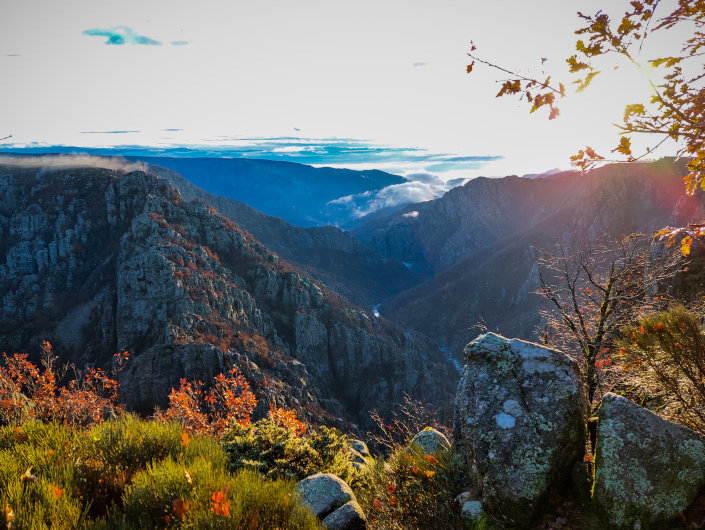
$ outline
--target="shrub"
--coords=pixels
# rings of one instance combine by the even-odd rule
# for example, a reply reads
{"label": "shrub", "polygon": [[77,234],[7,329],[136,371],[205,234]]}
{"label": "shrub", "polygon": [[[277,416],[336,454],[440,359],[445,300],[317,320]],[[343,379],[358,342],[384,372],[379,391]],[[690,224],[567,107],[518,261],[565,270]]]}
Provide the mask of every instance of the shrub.
{"label": "shrub", "polygon": [[181,379],[179,391],[172,390],[169,396],[169,406],[166,412],[157,411],[154,417],[165,422],[170,421],[177,421],[183,424],[184,428],[190,433],[220,436],[226,426],[234,422],[247,426],[250,422],[250,416],[257,403],[256,397],[251,391],[249,385],[242,375],[237,374],[237,370],[232,368],[228,377],[222,374],[215,377],[215,385],[205,393],[202,382],[191,383],[185,379]]}
{"label": "shrub", "polygon": [[310,510],[299,503],[293,482],[284,480],[270,481],[251,471],[242,471],[233,477],[204,458],[199,458],[187,466],[169,459],[153,465],[135,477],[133,484],[126,490],[124,517],[115,519],[124,528],[157,528],[186,527],[200,529],[222,528],[227,529],[247,528],[252,530],[281,528],[306,530],[323,528]]}
{"label": "shrub", "polygon": [[420,529],[437,528],[458,529],[463,528],[459,510],[453,506],[453,498],[463,490],[463,478],[465,474],[459,458],[451,451],[442,451],[434,456],[428,455],[415,444],[407,448],[398,447],[389,457],[386,463],[379,458],[371,469],[365,485],[356,492],[358,498],[368,518],[369,527],[379,529]]}
{"label": "shrub", "polygon": [[267,477],[287,477],[298,480],[319,472],[332,473],[347,481],[353,478],[354,472],[346,438],[338,434],[332,429],[325,427],[310,431],[307,437],[300,437],[295,427],[282,425],[271,412],[269,416],[249,426],[235,424],[225,431],[221,440],[229,460],[229,466],[232,471],[250,469],[261,473]]}
{"label": "shrub", "polygon": [[637,325],[623,329],[624,338],[618,342],[619,354],[615,356],[617,362],[628,374],[629,387],[653,398],[658,397],[661,403],[657,410],[661,414],[705,434],[705,335],[699,317],[679,305],[639,321]]}
{"label": "shrub", "polygon": [[84,452],[86,440],[80,433],[56,423],[45,424],[30,422],[18,428],[6,427],[0,429],[0,506],[4,511],[9,528],[29,528],[33,529],[68,528],[79,526],[86,515],[86,505],[74,488],[74,479],[81,456]]}
{"label": "shrub", "polygon": [[[70,425],[77,425],[88,427],[102,421],[106,413],[116,410],[118,383],[100,369],[88,368],[83,374],[79,374],[64,387],[57,390],[56,381],[62,379],[68,369],[67,365],[58,373],[55,367],[56,360],[51,344],[45,341],[42,345],[42,361],[43,371],[27,360],[27,354],[15,354],[10,357],[3,353],[4,366],[0,366],[0,423],[19,425],[31,418],[46,421],[60,421]],[[123,367],[128,353],[116,354],[115,365],[119,368]]]}

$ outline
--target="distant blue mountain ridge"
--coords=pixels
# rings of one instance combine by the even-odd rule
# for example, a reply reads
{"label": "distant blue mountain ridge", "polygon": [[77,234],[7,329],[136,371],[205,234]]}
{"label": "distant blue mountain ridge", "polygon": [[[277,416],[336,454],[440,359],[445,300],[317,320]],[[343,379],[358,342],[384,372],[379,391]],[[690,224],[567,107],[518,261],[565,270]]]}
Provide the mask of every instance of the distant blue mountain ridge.
{"label": "distant blue mountain ridge", "polygon": [[0,153],[0,156],[40,156],[50,154],[76,154],[120,156],[131,162],[141,162],[166,168],[178,173],[197,186],[210,193],[238,200],[264,213],[280,217],[293,224],[304,227],[331,225],[342,226],[380,208],[385,208],[385,214],[392,213],[410,201],[401,199],[397,202],[389,197],[381,204],[378,199],[378,192],[388,187],[408,183],[406,178],[376,170],[359,171],[326,167],[319,168],[292,162],[242,158],[184,157],[184,153],[172,153],[176,156],[144,156],[132,149],[108,148],[88,148],[52,147],[50,152],[32,148]]}

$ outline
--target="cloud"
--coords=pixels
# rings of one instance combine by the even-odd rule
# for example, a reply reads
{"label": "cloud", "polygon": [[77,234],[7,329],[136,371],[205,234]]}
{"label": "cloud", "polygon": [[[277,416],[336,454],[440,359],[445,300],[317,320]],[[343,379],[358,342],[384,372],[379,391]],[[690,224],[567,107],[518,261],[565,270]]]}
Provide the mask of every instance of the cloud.
{"label": "cloud", "polygon": [[179,40],[181,41],[172,41],[171,44],[173,46],[179,46],[188,45],[189,43],[189,41]]}
{"label": "cloud", "polygon": [[401,204],[425,202],[442,196],[448,189],[446,185],[438,185],[417,181],[412,181],[400,184],[391,185],[381,189],[343,197],[329,202],[328,205],[341,205],[347,209],[351,209],[355,218],[363,217],[380,209]]}
{"label": "cloud", "polygon": [[413,66],[416,67],[420,67],[429,65],[431,63],[420,62],[416,62],[418,63],[413,63]]}
{"label": "cloud", "polygon": [[[363,170],[378,169],[395,174],[406,175],[407,179],[421,181],[431,184],[440,184],[429,174],[457,170],[477,170],[494,161],[501,160],[503,156],[471,155],[437,152],[414,147],[397,147],[377,144],[367,141],[348,138],[326,138],[322,139],[294,137],[242,137],[220,136],[213,139],[201,140],[200,144],[187,144],[172,143],[159,146],[121,145],[110,147],[83,147],[37,144],[24,144],[2,145],[0,152],[20,149],[28,153],[80,153],[111,156],[117,155],[134,157],[145,156],[165,156],[182,158],[203,157],[221,158],[226,157],[244,157],[254,159],[277,160],[301,163],[321,167],[333,167]],[[106,134],[127,134],[139,131],[102,131]],[[99,134],[101,131],[87,131],[83,134]]]}
{"label": "cloud", "polygon": [[138,133],[142,131],[83,131],[79,133],[82,134],[121,134],[134,133]]}
{"label": "cloud", "polygon": [[417,211],[413,211],[402,215],[405,217],[410,218],[414,218],[418,216],[419,214],[419,212]]}
{"label": "cloud", "polygon": [[421,182],[443,186],[444,184],[443,180],[436,175],[428,173],[413,173],[404,175],[407,180]]}
{"label": "cloud", "polygon": [[107,37],[106,45],[122,45],[126,44],[135,45],[161,46],[161,42],[152,39],[138,34],[128,27],[122,26],[118,26],[107,29],[91,29],[83,31],[83,35]]}
{"label": "cloud", "polygon": [[9,165],[23,167],[66,168],[88,167],[110,169],[120,169],[128,172],[137,171],[147,171],[147,164],[140,162],[129,162],[121,157],[102,157],[86,155],[75,155],[64,154],[60,155],[30,156],[20,157],[4,156],[0,155],[0,165]]}

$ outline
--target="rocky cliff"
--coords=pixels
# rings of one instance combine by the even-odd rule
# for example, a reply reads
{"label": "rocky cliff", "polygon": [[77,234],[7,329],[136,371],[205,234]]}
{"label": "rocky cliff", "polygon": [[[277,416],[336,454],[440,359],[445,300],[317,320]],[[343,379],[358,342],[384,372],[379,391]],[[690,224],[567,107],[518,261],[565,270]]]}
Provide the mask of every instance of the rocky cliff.
{"label": "rocky cliff", "polygon": [[[539,322],[537,311],[544,300],[533,293],[538,287],[538,249],[553,248],[557,240],[570,234],[584,240],[602,237],[606,242],[633,233],[650,234],[667,225],[680,226],[701,218],[705,211],[701,193],[692,198],[685,195],[682,180],[684,164],[662,159],[659,163],[606,166],[583,176],[570,174],[552,179],[477,179],[433,202],[409,206],[400,212],[357,229],[353,232],[383,255],[411,261],[411,266],[438,271],[433,279],[393,297],[381,307],[381,313],[399,324],[423,332],[456,353],[479,332],[471,328],[482,321],[488,328],[511,336],[530,338]],[[404,216],[414,211],[419,213],[415,216]]]}
{"label": "rocky cliff", "polygon": [[431,401],[451,396],[457,375],[425,340],[356,308],[303,272],[290,265],[203,201],[187,201],[164,179],[138,171],[129,173],[95,168],[52,168],[0,165],[0,342],[6,351],[34,351],[41,339],[53,341],[62,358],[79,364],[106,365],[115,351],[126,349],[132,353],[131,363],[121,377],[123,399],[130,407],[144,411],[165,403],[169,392],[182,376],[207,381],[230,365],[236,365],[251,383],[265,409],[268,402],[295,408],[321,418],[326,415],[365,423],[369,409],[384,409],[404,391]]}
{"label": "rocky cliff", "polygon": [[188,200],[195,198],[202,199],[247,231],[281,257],[305,271],[357,305],[370,309],[396,293],[403,291],[428,279],[428,275],[409,269],[396,259],[381,256],[350,233],[333,226],[313,227],[306,228],[293,225],[282,219],[261,212],[240,201],[206,192],[175,172],[158,166],[150,165],[145,169],[150,173],[167,179]]}

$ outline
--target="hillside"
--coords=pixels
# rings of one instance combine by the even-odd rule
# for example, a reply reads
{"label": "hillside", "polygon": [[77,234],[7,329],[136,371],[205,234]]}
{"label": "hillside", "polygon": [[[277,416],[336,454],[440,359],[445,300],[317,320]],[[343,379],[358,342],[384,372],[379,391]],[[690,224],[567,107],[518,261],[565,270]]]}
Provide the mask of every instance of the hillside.
{"label": "hillside", "polygon": [[351,234],[336,227],[330,226],[305,228],[293,225],[278,217],[267,215],[237,200],[208,193],[193,184],[177,173],[165,168],[150,165],[146,168],[149,173],[165,178],[188,200],[196,198],[202,199],[247,231],[281,257],[304,270],[352,302],[369,310],[392,295],[405,290],[428,279],[427,275],[411,270],[395,259],[388,259],[375,252]]}
{"label": "hillside", "polygon": [[[530,337],[538,320],[537,311],[543,300],[532,292],[538,287],[537,248],[551,248],[559,238],[575,233],[583,240],[600,236],[613,240],[630,233],[651,233],[667,225],[680,226],[702,216],[702,197],[686,197],[683,189],[681,165],[664,159],[657,163],[602,167],[583,176],[571,174],[551,179],[477,179],[433,202],[409,206],[394,215],[370,223],[353,232],[383,255],[411,261],[416,268],[438,271],[433,279],[393,297],[381,307],[381,313],[398,323],[424,333],[458,353],[479,332],[471,327],[482,322],[489,328],[509,336]],[[403,215],[413,211],[420,212],[414,217]]]}
{"label": "hillside", "polygon": [[236,158],[185,158],[140,156],[126,158],[170,169],[180,174],[189,181],[209,193],[239,200],[259,211],[282,218],[295,225],[306,227],[345,223],[355,218],[349,207],[344,204],[333,205],[328,202],[347,196],[380,190],[385,187],[406,182],[406,178],[376,170],[358,171],[325,167],[321,168],[290,162]]}
{"label": "hillside", "polygon": [[0,342],[6,351],[37,352],[40,339],[52,341],[62,360],[104,367],[115,351],[127,349],[133,354],[131,364],[121,378],[123,400],[132,408],[148,412],[155,405],[163,406],[170,390],[183,376],[208,381],[230,364],[236,365],[250,382],[260,400],[259,415],[269,402],[308,412],[309,418],[337,417],[365,424],[369,409],[385,409],[405,391],[431,401],[445,400],[453,393],[457,376],[441,355],[423,339],[360,310],[285,261],[202,201],[186,201],[166,180],[138,171],[130,173],[94,168],[55,168],[0,165]]}

